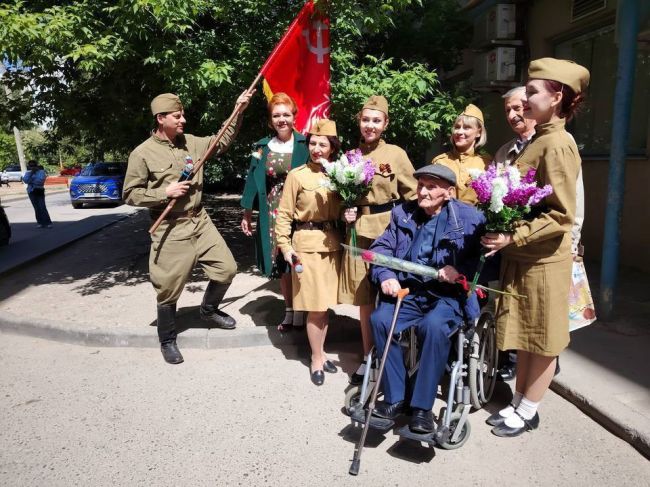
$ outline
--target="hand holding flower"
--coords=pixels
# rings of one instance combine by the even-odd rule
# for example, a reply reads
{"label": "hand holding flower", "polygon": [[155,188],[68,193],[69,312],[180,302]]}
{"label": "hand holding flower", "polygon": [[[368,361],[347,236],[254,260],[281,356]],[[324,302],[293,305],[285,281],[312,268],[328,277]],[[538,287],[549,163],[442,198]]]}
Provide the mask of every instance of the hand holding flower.
{"label": "hand holding flower", "polygon": [[513,233],[487,233],[485,236],[481,237],[481,242],[483,246],[489,250],[489,252],[485,254],[488,258],[503,248],[513,243]]}
{"label": "hand holding flower", "polygon": [[351,224],[355,222],[357,218],[357,207],[353,207],[349,208],[345,208],[343,215],[343,219],[347,224]]}

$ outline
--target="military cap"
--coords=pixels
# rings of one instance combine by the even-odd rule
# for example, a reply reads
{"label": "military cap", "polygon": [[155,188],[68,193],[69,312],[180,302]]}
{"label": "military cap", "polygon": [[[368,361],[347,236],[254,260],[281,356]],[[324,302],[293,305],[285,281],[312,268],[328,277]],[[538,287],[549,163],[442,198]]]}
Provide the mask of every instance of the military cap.
{"label": "military cap", "polygon": [[155,97],[151,103],[151,111],[154,116],[159,113],[163,113],[174,112],[183,110],[183,106],[180,99],[177,95],[170,93],[165,93]]}
{"label": "military cap", "polygon": [[327,119],[321,119],[312,123],[308,133],[313,135],[326,136],[337,136],[336,125],[334,121]]}
{"label": "military cap", "polygon": [[470,104],[465,107],[465,108],[461,114],[463,116],[468,116],[473,117],[477,119],[481,122],[482,125],[484,125],[484,119],[482,111],[475,105],[474,104]]}
{"label": "military cap", "polygon": [[540,79],[556,81],[568,86],[577,94],[582,93],[589,86],[590,75],[589,71],[584,67],[572,61],[548,57],[531,61],[528,70],[528,76],[532,79]]}
{"label": "military cap", "polygon": [[449,168],[444,165],[435,163],[433,164],[428,164],[417,170],[413,173],[413,177],[417,179],[417,178],[425,176],[435,178],[442,179],[448,182],[454,186],[457,184],[456,176],[454,172]]}
{"label": "military cap", "polygon": [[377,110],[383,112],[388,117],[388,103],[387,99],[383,96],[379,95],[371,95],[365,102],[361,110],[366,109]]}

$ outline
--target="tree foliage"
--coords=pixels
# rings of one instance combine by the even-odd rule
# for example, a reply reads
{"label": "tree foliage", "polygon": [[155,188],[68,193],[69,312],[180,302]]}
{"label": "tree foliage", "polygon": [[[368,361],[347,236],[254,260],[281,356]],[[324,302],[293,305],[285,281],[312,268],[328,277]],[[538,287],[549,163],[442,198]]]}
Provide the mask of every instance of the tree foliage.
{"label": "tree foliage", "polygon": [[[30,116],[37,122],[50,124],[53,130],[52,143],[65,140],[81,143],[97,158],[110,151],[117,156],[124,156],[147,136],[153,122],[147,105],[157,93],[172,91],[182,96],[189,124],[186,131],[200,135],[214,132],[230,113],[237,95],[251,83],[265,59],[305,0],[233,0],[216,2],[211,0],[62,0],[10,0],[0,5],[0,48],[10,69],[4,80],[22,99],[22,105],[16,99],[7,112],[13,124],[29,105]],[[327,9],[332,21],[332,85],[333,113],[343,129],[343,137],[353,144],[357,136],[354,117],[366,95],[381,91],[391,102],[390,140],[412,151],[421,152],[428,142],[435,139],[443,124],[456,113],[463,99],[443,93],[429,59],[421,56],[424,47],[411,56],[405,51],[388,51],[394,58],[382,57],[385,44],[400,36],[395,26],[404,25],[416,9],[431,8],[417,0],[317,0],[318,8]],[[242,173],[247,162],[250,143],[267,133],[264,97],[257,96],[245,116],[245,123],[233,149],[216,164],[208,165],[208,175],[217,180],[230,173]],[[449,11],[449,0],[440,0]]]}

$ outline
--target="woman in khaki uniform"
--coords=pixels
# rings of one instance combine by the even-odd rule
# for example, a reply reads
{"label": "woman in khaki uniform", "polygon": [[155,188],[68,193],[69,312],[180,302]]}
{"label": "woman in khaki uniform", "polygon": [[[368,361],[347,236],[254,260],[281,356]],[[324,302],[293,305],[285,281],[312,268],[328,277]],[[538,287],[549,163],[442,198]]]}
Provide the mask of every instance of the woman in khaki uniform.
{"label": "woman in khaki uniform", "polygon": [[453,170],[456,176],[457,184],[457,199],[475,206],[478,202],[475,191],[468,186],[471,181],[469,174],[470,169],[486,170],[491,161],[490,155],[479,155],[475,152],[487,143],[487,133],[485,128],[483,115],[480,109],[473,104],[469,104],[455,120],[450,139],[454,147],[451,151],[436,156],[431,162],[444,165]]}
{"label": "woman in khaki uniform", "polygon": [[496,413],[488,419],[495,435],[505,437],[516,436],[539,426],[538,406],[554,375],[557,355],[569,344],[569,318],[568,299],[572,266],[571,235],[576,209],[576,181],[580,170],[581,160],[574,139],[565,131],[565,122],[570,119],[583,99],[582,93],[589,84],[589,71],[574,62],[549,58],[542,58],[531,62],[528,70],[529,80],[526,86],[525,113],[536,120],[536,135],[515,161],[522,175],[531,169],[536,169],[536,179],[539,185],[551,184],[554,192],[531,212],[530,217],[520,223],[513,233],[487,234],[482,240],[490,255],[502,248],[500,279],[502,288],[507,292],[525,295],[525,299],[506,295],[497,302],[497,343],[500,350],[517,349],[516,391],[511,405]]}
{"label": "woman in khaki uniform", "polygon": [[[364,249],[369,248],[373,241],[384,232],[390,221],[390,213],[393,207],[402,202],[414,198],[417,182],[412,176],[414,169],[405,151],[396,145],[387,144],[381,137],[389,123],[388,110],[388,103],[385,97],[374,95],[367,100],[358,115],[359,125],[362,141],[359,147],[364,157],[371,160],[375,168],[375,174],[368,194],[359,200],[356,207],[347,209],[344,214],[345,223],[354,224],[357,235],[357,246]],[[370,315],[374,309],[375,293],[367,279],[368,265],[356,259],[344,252],[341,277],[339,284],[339,302],[360,306],[360,320],[364,357],[368,354],[372,346],[372,335],[370,327]],[[359,384],[365,371],[365,359],[350,379],[351,384]]]}
{"label": "woman in khaki uniform", "polygon": [[340,268],[341,238],[337,225],[341,207],[341,201],[338,195],[324,186],[327,178],[321,163],[322,159],[332,160],[341,148],[337,137],[335,122],[324,119],[315,124],[306,138],[311,160],[306,164],[290,171],[287,177],[278,209],[275,228],[277,243],[286,261],[291,264],[293,307],[295,311],[307,311],[307,333],[311,350],[311,379],[314,384],[323,385],[325,371],[333,373],[338,369],[326,357],[324,347],[328,326],[328,309],[337,304],[337,293]]}

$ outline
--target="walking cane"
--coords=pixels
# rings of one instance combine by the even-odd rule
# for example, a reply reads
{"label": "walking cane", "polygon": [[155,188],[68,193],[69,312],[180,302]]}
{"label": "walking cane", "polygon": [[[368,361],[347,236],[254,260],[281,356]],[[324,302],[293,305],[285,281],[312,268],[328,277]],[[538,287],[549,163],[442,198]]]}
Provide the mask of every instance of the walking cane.
{"label": "walking cane", "polygon": [[397,292],[397,300],[390,328],[385,346],[383,352],[376,382],[371,398],[361,437],[356,447],[353,459],[349,471],[351,475],[358,475],[360,466],[360,458],[365,442],[370,423],[370,420],[375,407],[376,399],[381,382],[387,356],[394,332],[396,326],[397,316],[403,300],[409,293],[409,288],[401,289]]}

